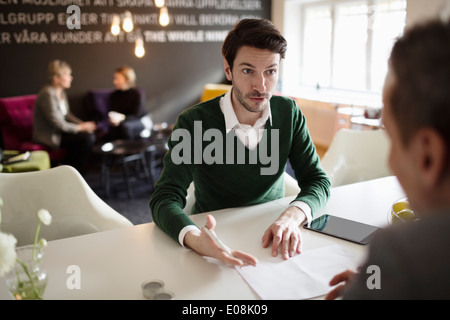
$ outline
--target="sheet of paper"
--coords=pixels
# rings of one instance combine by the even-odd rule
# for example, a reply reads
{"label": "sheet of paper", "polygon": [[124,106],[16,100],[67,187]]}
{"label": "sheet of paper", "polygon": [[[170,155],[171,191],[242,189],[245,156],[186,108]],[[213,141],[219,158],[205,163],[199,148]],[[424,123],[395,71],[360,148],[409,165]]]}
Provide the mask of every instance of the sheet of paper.
{"label": "sheet of paper", "polygon": [[306,251],[298,255],[287,260],[281,260],[279,256],[268,258],[259,262],[257,266],[235,267],[243,278],[258,295],[261,299],[268,300],[308,299],[320,296],[328,293],[331,289],[329,282],[333,276],[347,269],[356,267],[354,259],[341,247],[337,245],[334,245]]}

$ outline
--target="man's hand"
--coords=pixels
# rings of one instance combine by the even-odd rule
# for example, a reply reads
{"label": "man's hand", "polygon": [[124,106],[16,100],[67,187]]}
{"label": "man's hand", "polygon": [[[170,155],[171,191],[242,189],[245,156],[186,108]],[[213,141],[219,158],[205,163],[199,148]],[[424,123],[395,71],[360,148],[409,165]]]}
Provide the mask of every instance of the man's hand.
{"label": "man's hand", "polygon": [[[201,255],[215,258],[221,261],[225,264],[236,266],[252,265],[256,266],[257,262],[256,258],[244,252],[232,250],[224,251],[216,244],[203,229],[199,231],[189,231],[186,235],[184,241],[185,245],[189,247]],[[213,232],[216,225],[215,218],[211,215],[207,215],[207,219],[205,227],[206,228]]]}
{"label": "man's hand", "polygon": [[286,260],[296,254],[301,253],[302,247],[302,237],[299,226],[306,218],[306,217],[303,211],[297,207],[289,207],[279,217],[265,232],[262,239],[263,248],[267,248],[272,241],[272,255],[277,257],[279,250],[284,260]]}
{"label": "man's hand", "polygon": [[341,296],[349,281],[354,277],[356,273],[355,272],[350,270],[347,270],[343,272],[334,276],[330,281],[330,286],[334,286],[342,282],[344,282],[344,283],[331,290],[325,298],[327,300],[333,300],[340,296]]}

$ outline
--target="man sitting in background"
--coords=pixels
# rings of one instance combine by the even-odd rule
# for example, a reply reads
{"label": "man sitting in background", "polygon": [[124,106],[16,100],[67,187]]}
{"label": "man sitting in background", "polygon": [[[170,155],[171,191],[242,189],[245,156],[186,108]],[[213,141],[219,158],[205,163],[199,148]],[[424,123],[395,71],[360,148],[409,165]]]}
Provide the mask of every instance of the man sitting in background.
{"label": "man sitting in background", "polygon": [[[384,106],[383,119],[388,134],[392,142],[389,159],[389,164],[404,189],[413,210],[421,220],[394,226],[380,232],[370,245],[369,256],[357,275],[349,270],[334,277],[329,284],[335,285],[341,282],[346,282],[330,292],[327,298],[333,299],[342,294],[344,299],[450,299],[450,293],[450,205],[450,22],[431,22],[409,29],[395,44],[392,50],[383,95]],[[377,266],[380,271],[380,288],[369,289],[368,283],[372,273],[367,273],[369,266]]]}

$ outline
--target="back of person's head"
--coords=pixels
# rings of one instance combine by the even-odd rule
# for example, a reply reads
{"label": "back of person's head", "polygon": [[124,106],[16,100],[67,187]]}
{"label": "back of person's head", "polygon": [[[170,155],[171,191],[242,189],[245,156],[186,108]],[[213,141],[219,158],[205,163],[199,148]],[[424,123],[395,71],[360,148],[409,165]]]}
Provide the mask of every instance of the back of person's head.
{"label": "back of person's head", "polygon": [[136,85],[136,75],[134,69],[128,66],[122,66],[115,70],[115,72],[121,74],[125,79],[129,87],[135,87]]}
{"label": "back of person's head", "polygon": [[48,77],[51,82],[55,76],[61,76],[64,71],[71,71],[71,67],[70,66],[67,62],[59,60],[54,60],[49,63],[47,71]]}
{"label": "back of person's head", "polygon": [[241,47],[246,46],[254,47],[260,49],[266,49],[279,54],[283,60],[287,47],[287,42],[276,27],[268,19],[243,19],[235,25],[235,27],[230,31],[225,40],[222,47],[222,53],[231,68],[233,68],[233,63],[235,59],[237,52]]}
{"label": "back of person's head", "polygon": [[391,107],[392,114],[398,127],[403,142],[406,146],[414,134],[422,128],[431,128],[437,131],[447,143],[447,150],[450,150],[450,21],[445,22],[437,20],[412,27],[406,30],[403,36],[393,46],[390,59],[390,69],[394,76],[394,85],[389,103]]}

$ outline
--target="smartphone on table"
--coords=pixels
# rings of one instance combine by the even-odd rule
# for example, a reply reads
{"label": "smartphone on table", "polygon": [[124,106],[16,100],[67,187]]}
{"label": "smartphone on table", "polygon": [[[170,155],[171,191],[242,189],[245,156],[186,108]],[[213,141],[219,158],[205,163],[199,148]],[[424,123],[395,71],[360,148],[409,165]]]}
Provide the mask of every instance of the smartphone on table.
{"label": "smartphone on table", "polygon": [[304,228],[324,234],[346,240],[363,245],[367,245],[375,234],[380,228],[370,225],[339,217],[327,214],[321,216],[312,220],[310,224],[304,225]]}

